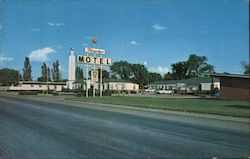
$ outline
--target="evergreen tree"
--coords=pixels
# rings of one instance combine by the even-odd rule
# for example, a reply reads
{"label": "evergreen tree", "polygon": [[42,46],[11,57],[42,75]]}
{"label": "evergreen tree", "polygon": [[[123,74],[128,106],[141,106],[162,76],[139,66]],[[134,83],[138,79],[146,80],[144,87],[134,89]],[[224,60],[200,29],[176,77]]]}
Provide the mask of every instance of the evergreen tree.
{"label": "evergreen tree", "polygon": [[76,80],[80,80],[83,79],[83,72],[82,68],[81,68],[77,66],[76,69],[76,71],[75,76]]}
{"label": "evergreen tree", "polygon": [[32,68],[30,62],[29,57],[26,57],[24,63],[23,74],[22,78],[23,76],[23,81],[32,81],[31,72],[32,74]]}
{"label": "evergreen tree", "polygon": [[36,80],[43,82],[51,81],[50,70],[48,66],[44,63],[43,64],[41,67],[41,77],[40,77]]}
{"label": "evergreen tree", "polygon": [[57,59],[52,65],[53,65],[52,68],[53,66],[52,70],[51,68],[52,76],[53,81],[57,82],[62,80],[60,78],[60,74],[59,63]]}

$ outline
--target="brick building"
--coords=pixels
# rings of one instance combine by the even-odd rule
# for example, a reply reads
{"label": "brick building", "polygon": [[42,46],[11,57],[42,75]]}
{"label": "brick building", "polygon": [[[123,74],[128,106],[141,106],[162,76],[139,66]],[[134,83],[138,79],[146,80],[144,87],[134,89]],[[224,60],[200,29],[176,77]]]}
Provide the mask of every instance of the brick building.
{"label": "brick building", "polygon": [[221,93],[220,98],[223,99],[242,100],[249,101],[250,97],[250,76],[248,75],[244,75],[226,74],[211,74],[212,77],[219,78],[220,80],[220,87]]}

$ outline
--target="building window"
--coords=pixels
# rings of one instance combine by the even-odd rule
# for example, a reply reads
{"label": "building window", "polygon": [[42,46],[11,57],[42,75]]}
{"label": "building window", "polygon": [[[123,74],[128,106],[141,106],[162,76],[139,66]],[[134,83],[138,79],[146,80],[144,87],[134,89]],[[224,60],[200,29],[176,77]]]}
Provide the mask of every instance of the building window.
{"label": "building window", "polygon": [[110,84],[110,88],[112,91],[113,87],[113,84]]}

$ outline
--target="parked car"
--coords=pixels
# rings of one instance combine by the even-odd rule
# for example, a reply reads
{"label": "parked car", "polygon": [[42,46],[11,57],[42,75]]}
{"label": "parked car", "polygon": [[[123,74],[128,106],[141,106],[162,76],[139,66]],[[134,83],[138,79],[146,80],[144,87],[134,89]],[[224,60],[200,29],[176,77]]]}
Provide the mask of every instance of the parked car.
{"label": "parked car", "polygon": [[172,90],[156,90],[156,93],[159,94],[171,94],[175,92]]}
{"label": "parked car", "polygon": [[144,92],[154,92],[156,90],[152,89],[145,89]]}

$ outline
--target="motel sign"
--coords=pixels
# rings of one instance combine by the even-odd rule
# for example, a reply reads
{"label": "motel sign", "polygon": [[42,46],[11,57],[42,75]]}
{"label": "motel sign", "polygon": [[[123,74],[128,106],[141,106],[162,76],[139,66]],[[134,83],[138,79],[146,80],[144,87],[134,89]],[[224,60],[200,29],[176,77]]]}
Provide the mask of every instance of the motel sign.
{"label": "motel sign", "polygon": [[91,64],[96,65],[94,64],[99,65],[111,65],[111,58],[97,57],[92,56],[88,56],[78,55],[77,58],[77,63],[87,64]]}
{"label": "motel sign", "polygon": [[103,49],[89,48],[85,48],[85,52],[88,53],[102,54],[105,54],[105,50]]}
{"label": "motel sign", "polygon": [[[105,54],[105,50],[103,49],[89,48],[85,48],[84,50],[87,55],[88,56],[78,55],[77,54],[76,62],[81,64],[85,64],[86,68],[86,76],[88,81],[88,70],[90,66],[90,69],[93,64],[93,68],[94,66],[92,73],[93,89],[93,97],[95,97],[95,82],[98,82],[98,73],[99,73],[97,69],[96,68],[96,64],[100,69],[100,97],[102,97],[102,88],[103,90],[102,81],[102,70],[105,66],[106,65],[111,65],[111,58],[106,58],[101,56]],[[88,82],[86,82],[86,97],[88,97]],[[92,43],[95,45],[97,42],[96,38],[92,39]],[[93,54],[95,56],[89,56],[89,53]]]}

